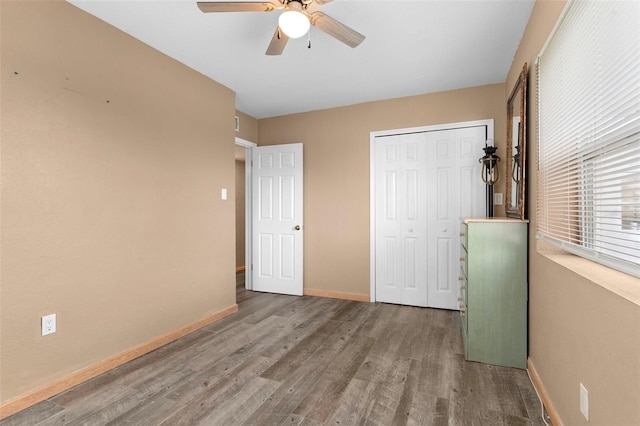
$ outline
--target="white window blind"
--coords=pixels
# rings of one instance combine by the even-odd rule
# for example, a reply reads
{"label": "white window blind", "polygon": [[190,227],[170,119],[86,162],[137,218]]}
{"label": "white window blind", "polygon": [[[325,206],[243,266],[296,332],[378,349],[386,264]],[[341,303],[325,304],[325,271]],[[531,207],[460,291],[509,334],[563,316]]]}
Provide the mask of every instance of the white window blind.
{"label": "white window blind", "polygon": [[562,17],[540,55],[537,62],[538,148],[537,237],[568,251],[636,276],[640,276],[640,1],[599,1],[573,0],[567,6]]}

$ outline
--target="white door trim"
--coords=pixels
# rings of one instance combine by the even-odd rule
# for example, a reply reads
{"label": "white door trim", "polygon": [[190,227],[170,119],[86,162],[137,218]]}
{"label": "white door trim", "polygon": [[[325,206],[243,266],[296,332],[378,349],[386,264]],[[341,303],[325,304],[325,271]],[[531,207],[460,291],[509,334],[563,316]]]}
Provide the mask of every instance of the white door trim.
{"label": "white door trim", "polygon": [[[442,124],[436,125],[397,129],[370,132],[370,302],[376,302],[376,283],[375,279],[376,263],[376,254],[375,250],[376,236],[376,226],[375,207],[376,203],[375,168],[375,152],[374,145],[376,137],[435,131],[455,129],[460,128],[486,126],[487,132],[486,138],[493,146],[494,130],[494,119]],[[480,152],[478,159],[483,155]]]}
{"label": "white door trim", "polygon": [[235,139],[235,145],[240,146],[245,148],[246,155],[245,156],[245,269],[245,288],[249,290],[253,289],[252,274],[251,272],[253,263],[252,258],[252,172],[251,161],[253,148],[258,146],[254,143],[237,137]]}

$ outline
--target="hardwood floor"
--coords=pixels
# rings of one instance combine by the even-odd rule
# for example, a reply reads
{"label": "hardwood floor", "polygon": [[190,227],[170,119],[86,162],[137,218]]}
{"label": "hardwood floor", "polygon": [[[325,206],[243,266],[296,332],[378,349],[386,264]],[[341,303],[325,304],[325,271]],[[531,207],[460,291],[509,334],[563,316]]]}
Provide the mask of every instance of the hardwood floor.
{"label": "hardwood floor", "polygon": [[461,336],[451,311],[349,301],[306,296],[300,297],[250,292],[244,291],[244,273],[239,273],[237,289],[239,312],[2,421],[0,425],[292,425],[406,425],[543,425],[540,403],[525,371],[464,361]]}

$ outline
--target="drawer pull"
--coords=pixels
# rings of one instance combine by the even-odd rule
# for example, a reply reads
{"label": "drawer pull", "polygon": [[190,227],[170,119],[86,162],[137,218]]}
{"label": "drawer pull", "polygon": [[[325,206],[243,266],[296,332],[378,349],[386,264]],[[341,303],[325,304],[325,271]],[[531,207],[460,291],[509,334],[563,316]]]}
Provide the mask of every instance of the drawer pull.
{"label": "drawer pull", "polygon": [[465,285],[461,285],[460,288],[462,290],[466,289],[466,286]]}
{"label": "drawer pull", "polygon": [[458,281],[463,281],[464,279],[464,277],[463,276],[459,276],[458,279]]}
{"label": "drawer pull", "polygon": [[465,261],[465,257],[463,256],[462,256],[458,259],[461,261]]}
{"label": "drawer pull", "polygon": [[460,237],[464,237],[465,235],[465,233],[464,232],[460,232],[459,236],[460,234]]}

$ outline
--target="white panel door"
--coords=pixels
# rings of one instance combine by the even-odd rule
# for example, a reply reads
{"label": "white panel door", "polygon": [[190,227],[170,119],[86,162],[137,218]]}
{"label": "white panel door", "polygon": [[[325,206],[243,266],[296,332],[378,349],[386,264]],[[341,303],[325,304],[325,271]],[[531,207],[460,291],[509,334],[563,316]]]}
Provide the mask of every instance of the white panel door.
{"label": "white panel door", "polygon": [[253,263],[252,268],[253,290],[285,294],[303,295],[303,163],[303,144],[287,144],[253,148],[252,164],[253,204]]}
{"label": "white panel door", "polygon": [[460,217],[485,217],[485,186],[480,177],[481,166],[479,162],[486,139],[486,126],[431,131],[389,136],[375,137],[375,301],[449,309],[457,309],[460,247],[459,239]]}
{"label": "white panel door", "polygon": [[448,309],[458,309],[459,286],[458,282],[460,259],[460,241],[459,237],[461,217],[485,217],[485,186],[480,177],[481,166],[478,160],[483,154],[482,149],[485,143],[485,127],[471,127],[431,132],[427,132],[427,143],[430,147],[427,163],[428,196],[429,204],[427,217],[429,240],[427,263],[428,307]]}
{"label": "white panel door", "polygon": [[418,306],[427,306],[427,263],[427,227],[426,212],[427,208],[426,187],[427,148],[424,133],[379,137],[375,141],[376,178],[375,184],[377,191],[375,208],[376,214],[376,300],[385,302]]}

